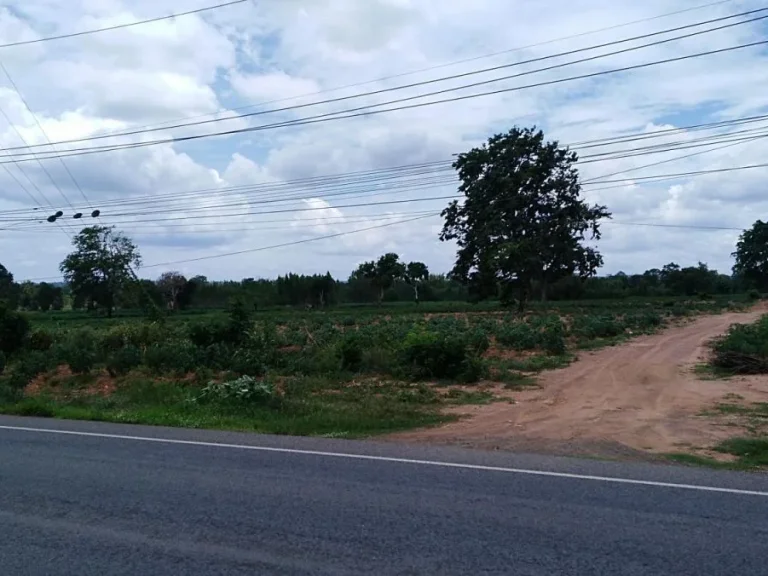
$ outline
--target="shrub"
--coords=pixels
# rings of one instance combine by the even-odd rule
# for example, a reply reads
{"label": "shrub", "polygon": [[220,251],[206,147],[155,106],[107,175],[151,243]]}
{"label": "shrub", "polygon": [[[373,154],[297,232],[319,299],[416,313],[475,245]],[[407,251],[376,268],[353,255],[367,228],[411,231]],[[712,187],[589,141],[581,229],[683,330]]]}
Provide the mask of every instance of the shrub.
{"label": "shrub", "polygon": [[554,318],[548,320],[544,326],[540,335],[541,341],[541,346],[547,353],[555,355],[563,355],[566,351],[565,328],[562,322],[559,318]]}
{"label": "shrub", "polygon": [[504,324],[498,331],[496,335],[497,341],[502,345],[519,351],[532,350],[536,348],[538,344],[538,336],[535,330],[529,325],[523,322],[516,322],[509,324]]}
{"label": "shrub", "polygon": [[50,350],[54,343],[54,337],[52,333],[44,329],[37,329],[29,334],[28,345],[30,349],[38,351],[46,351]]}
{"label": "shrub", "polygon": [[224,342],[217,342],[207,346],[202,352],[201,363],[208,368],[215,370],[226,370],[231,366],[233,353],[232,347]]}
{"label": "shrub", "polygon": [[111,376],[119,376],[127,374],[132,370],[141,365],[143,359],[141,350],[137,347],[130,344],[112,352],[107,358],[106,367]]}
{"label": "shrub", "polygon": [[277,391],[272,383],[246,375],[234,380],[219,383],[211,381],[204,387],[199,396],[195,398],[195,402],[201,403],[214,402],[230,402],[266,405],[274,402],[277,398]]}
{"label": "shrub", "polygon": [[768,373],[768,315],[764,315],[758,322],[748,325],[737,324],[730,327],[726,334],[713,342],[712,348],[713,352],[712,364],[717,367],[737,374],[757,374]]}
{"label": "shrub", "polygon": [[362,363],[364,350],[361,339],[356,333],[351,333],[346,335],[338,344],[336,350],[338,356],[340,360],[340,365],[343,370],[356,371],[360,370]]}
{"label": "shrub", "polygon": [[13,388],[22,389],[32,380],[37,376],[46,372],[55,366],[55,362],[51,355],[40,351],[29,351],[20,357],[18,362],[14,368],[9,383]]}
{"label": "shrub", "polygon": [[194,345],[201,348],[205,348],[218,343],[233,344],[239,342],[242,337],[244,337],[244,333],[237,332],[229,323],[220,321],[211,321],[213,322],[195,323],[190,325],[188,331],[188,337]]}
{"label": "shrub", "polygon": [[191,342],[184,340],[171,340],[164,343],[158,343],[151,346],[145,351],[144,360],[145,365],[157,374],[164,374],[168,373],[183,374],[193,371],[197,365],[198,361],[198,352]]}
{"label": "shrub", "polygon": [[10,356],[22,347],[30,329],[30,325],[26,316],[22,314],[8,309],[0,302],[0,351]]}
{"label": "shrub", "polygon": [[443,378],[467,381],[475,381],[478,377],[478,361],[482,362],[477,356],[471,353],[466,338],[458,335],[440,333],[419,328],[415,328],[408,333],[400,349],[400,363],[407,375],[414,379],[437,378]]}
{"label": "shrub", "polygon": [[241,375],[259,376],[266,372],[266,365],[264,361],[264,357],[259,349],[239,348],[231,355],[230,365],[226,368],[234,372]]}
{"label": "shrub", "polygon": [[761,295],[759,291],[755,289],[752,289],[747,292],[747,299],[750,301],[756,301],[761,299]]}
{"label": "shrub", "polygon": [[69,334],[64,340],[56,345],[53,354],[57,361],[67,364],[74,373],[79,374],[84,374],[88,373],[92,370],[98,359],[97,350],[97,343],[95,335],[91,330],[83,329]]}
{"label": "shrub", "polygon": [[4,372],[6,365],[6,358],[5,354],[1,351],[0,352],[0,374],[1,376]]}

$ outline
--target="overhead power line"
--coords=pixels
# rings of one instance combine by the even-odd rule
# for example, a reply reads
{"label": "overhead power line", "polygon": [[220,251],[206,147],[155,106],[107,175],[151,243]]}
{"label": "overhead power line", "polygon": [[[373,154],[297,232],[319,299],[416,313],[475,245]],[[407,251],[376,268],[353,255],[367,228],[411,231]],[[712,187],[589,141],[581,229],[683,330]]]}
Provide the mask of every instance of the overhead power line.
{"label": "overhead power line", "polygon": [[[283,98],[274,99],[232,108],[224,111],[183,117],[158,123],[141,126],[136,128],[161,128],[165,125],[190,120],[228,114],[233,115],[221,120],[232,119],[237,116],[236,112],[268,105],[336,92],[347,89],[378,83],[475,61],[492,58],[525,50],[553,44],[563,41],[584,37],[648,22],[728,4],[735,0],[720,0],[654,16],[621,23],[570,35],[555,38],[531,44],[452,61],[441,64],[348,84]],[[103,134],[110,135],[120,131],[110,131]]]}
{"label": "overhead power line", "polygon": [[[332,113],[333,118],[326,114],[289,121],[204,134],[168,138],[143,142],[119,145],[109,145],[98,147],[75,148],[62,150],[60,154],[44,156],[44,158],[51,158],[76,156],[146,147],[161,144],[185,142],[217,136],[240,134],[272,129],[316,124],[330,121],[383,114],[398,111],[421,108],[434,105],[461,101],[488,96],[514,92],[532,88],[554,85],[577,80],[588,79],[676,62],[760,46],[768,44],[768,39],[738,45],[619,68],[546,81],[474,94],[458,96],[422,103],[418,103],[377,110],[367,110],[348,114],[349,110]],[[8,158],[8,155],[0,155],[0,158]],[[17,161],[27,161],[22,158]],[[370,107],[383,105],[375,104]]]}
{"label": "overhead power line", "polygon": [[[658,36],[753,14],[767,12],[768,8],[763,8],[736,14],[609,42],[530,59],[428,80],[325,100],[248,113],[222,119],[218,118],[157,128],[146,128],[60,141],[54,144],[69,144],[137,135],[160,130],[168,130],[193,127],[235,119],[241,119],[298,110],[315,106],[332,104],[360,98],[373,96],[447,81],[553,59]],[[693,32],[615,51],[552,65],[519,73],[444,89],[359,107],[337,112],[331,112],[311,117],[316,118],[330,117],[342,113],[355,112],[382,106],[401,103],[481,86],[592,61],[701,35],[766,19],[768,15],[761,15],[753,18]],[[47,144],[39,144],[35,147],[45,147]],[[0,150],[13,150],[13,147]]]}
{"label": "overhead power line", "polygon": [[22,41],[0,44],[0,49],[34,44],[71,38],[83,36],[132,27],[176,18],[200,13],[247,2],[249,0],[235,0],[228,2],[173,14],[137,21],[95,29],[64,34]]}
{"label": "overhead power line", "polygon": [[358,229],[315,237],[289,242],[219,254],[169,262],[151,264],[143,266],[142,268],[152,268],[202,261],[206,260],[257,252],[285,247],[292,246],[355,234],[367,231],[389,227],[425,219],[439,215],[439,213],[433,213],[428,215],[416,217],[395,222],[382,224]]}

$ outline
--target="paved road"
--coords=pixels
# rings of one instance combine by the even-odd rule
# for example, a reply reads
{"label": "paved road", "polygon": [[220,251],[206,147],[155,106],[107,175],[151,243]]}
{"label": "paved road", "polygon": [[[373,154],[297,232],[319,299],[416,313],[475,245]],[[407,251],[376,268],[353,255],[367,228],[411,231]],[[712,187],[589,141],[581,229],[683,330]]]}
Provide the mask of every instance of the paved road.
{"label": "paved road", "polygon": [[[378,575],[452,574],[583,575],[764,575],[768,539],[768,477],[665,466],[625,464],[381,444],[0,417],[0,571],[4,576],[225,575],[373,574]],[[442,462],[437,465],[395,458]],[[349,458],[348,454],[369,455],[373,458]]]}

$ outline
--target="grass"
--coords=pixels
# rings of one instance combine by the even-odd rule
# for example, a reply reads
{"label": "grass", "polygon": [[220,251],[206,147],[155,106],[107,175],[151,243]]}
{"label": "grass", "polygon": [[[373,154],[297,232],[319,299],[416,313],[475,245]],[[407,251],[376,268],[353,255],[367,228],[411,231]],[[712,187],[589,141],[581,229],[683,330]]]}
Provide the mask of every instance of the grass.
{"label": "grass", "polygon": [[[732,308],[735,304],[723,298],[711,301],[650,299],[575,302],[535,303],[524,319],[494,304],[438,303],[345,307],[310,312],[283,308],[258,311],[239,324],[219,310],[193,311],[171,316],[161,323],[149,323],[134,312],[120,310],[111,320],[84,312],[30,313],[34,332],[25,347],[9,359],[5,373],[0,376],[0,413],[201,428],[221,428],[281,434],[362,437],[451,421],[444,408],[461,404],[486,404],[497,399],[484,388],[468,389],[466,385],[489,381],[514,390],[534,386],[537,372],[564,367],[576,359],[574,351],[615,344],[638,334],[649,333],[680,316]],[[243,375],[278,392],[267,402],[241,399],[201,403],[198,399],[208,381],[233,382]],[[61,367],[69,365],[83,374],[61,373]],[[108,391],[97,389],[106,381]]]}
{"label": "grass", "polygon": [[201,404],[194,401],[200,389],[174,382],[159,382],[134,374],[116,380],[114,392],[108,396],[74,393],[87,387],[82,380],[60,382],[57,390],[0,405],[0,411],[5,414],[196,428],[214,428],[277,434],[306,435],[332,435],[353,438],[442,423],[452,419],[440,413],[439,408],[446,404],[489,402],[490,397],[480,392],[465,392],[455,389],[444,399],[430,387],[405,387],[386,384],[343,385],[344,383],[302,378],[287,383],[285,391],[275,403],[270,405],[240,402],[217,402]]}
{"label": "grass", "polygon": [[748,438],[740,437],[727,440],[718,445],[715,450],[719,452],[732,455],[738,457],[737,463],[739,467],[750,469],[768,466],[768,437],[764,437]]}

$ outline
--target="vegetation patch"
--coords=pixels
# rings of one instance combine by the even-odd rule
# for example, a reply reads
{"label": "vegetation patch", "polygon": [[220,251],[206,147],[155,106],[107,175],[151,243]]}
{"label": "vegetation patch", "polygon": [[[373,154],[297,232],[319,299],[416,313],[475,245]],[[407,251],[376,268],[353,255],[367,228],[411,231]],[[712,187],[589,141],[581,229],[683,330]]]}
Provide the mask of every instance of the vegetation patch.
{"label": "vegetation patch", "polygon": [[712,352],[710,364],[714,368],[729,374],[763,374],[768,373],[768,315],[765,315],[753,324],[735,324],[731,326],[726,334],[714,341],[711,345]]}

